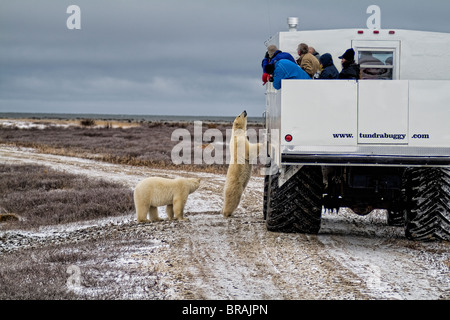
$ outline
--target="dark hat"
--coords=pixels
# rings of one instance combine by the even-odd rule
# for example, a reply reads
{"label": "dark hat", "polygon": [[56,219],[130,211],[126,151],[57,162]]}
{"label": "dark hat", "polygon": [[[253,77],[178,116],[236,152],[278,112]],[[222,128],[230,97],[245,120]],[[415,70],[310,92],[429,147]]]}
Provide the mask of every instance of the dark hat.
{"label": "dark hat", "polygon": [[353,61],[354,59],[355,51],[351,48],[347,50],[346,51],[343,55],[338,58],[340,59],[344,59],[348,61]]}
{"label": "dark hat", "polygon": [[269,74],[273,74],[274,72],[275,67],[274,64],[267,64],[266,66],[265,64],[264,71],[265,73]]}

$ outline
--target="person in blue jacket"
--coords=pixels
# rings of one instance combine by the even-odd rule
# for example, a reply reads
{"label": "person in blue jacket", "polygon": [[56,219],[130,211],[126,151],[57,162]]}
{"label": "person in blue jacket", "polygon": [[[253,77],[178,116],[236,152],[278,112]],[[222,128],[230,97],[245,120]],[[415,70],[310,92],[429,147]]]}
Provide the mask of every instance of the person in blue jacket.
{"label": "person in blue jacket", "polygon": [[281,88],[281,79],[307,79],[311,80],[311,77],[302,69],[296,63],[285,59],[277,61],[273,64],[266,64],[264,71],[272,76],[270,81],[273,81],[273,87],[278,90]]}
{"label": "person in blue jacket", "polygon": [[319,79],[338,79],[339,77],[339,72],[335,66],[333,62],[333,60],[331,54],[327,53],[325,53],[320,57],[319,61],[323,69],[321,73],[320,74]]}
{"label": "person in blue jacket", "polygon": [[[286,52],[283,52],[279,50],[278,49],[275,45],[270,45],[267,47],[267,51],[265,57],[262,61],[261,65],[262,65],[263,72],[264,72],[264,69],[267,64],[273,64],[277,61],[284,59],[290,60],[291,61],[295,63],[296,62],[292,55]],[[269,77],[267,73],[263,73],[263,83],[264,84],[268,81]]]}

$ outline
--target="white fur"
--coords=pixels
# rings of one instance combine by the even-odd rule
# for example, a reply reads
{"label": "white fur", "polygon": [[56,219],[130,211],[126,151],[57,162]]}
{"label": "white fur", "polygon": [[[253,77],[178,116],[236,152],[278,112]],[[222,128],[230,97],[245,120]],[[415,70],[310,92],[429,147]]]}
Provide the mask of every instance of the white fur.
{"label": "white fur", "polygon": [[[186,220],[183,216],[183,212],[185,204],[189,195],[199,188],[200,179],[196,178],[182,178],[170,179],[158,177],[152,177],[142,180],[136,187],[134,193],[134,200],[136,209],[137,221],[140,222],[157,221],[161,220],[158,215],[157,207],[162,206],[166,206],[166,212],[170,220],[174,219],[179,220]],[[149,213],[150,219],[146,219]]]}
{"label": "white fur", "polygon": [[228,217],[232,215],[232,214],[238,206],[242,195],[246,187],[251,176],[252,166],[251,162],[252,158],[257,156],[262,147],[262,143],[252,144],[248,141],[247,134],[247,117],[245,111],[238,116],[236,118],[233,123],[233,132],[230,141],[230,152],[231,160],[227,172],[226,181],[224,189],[224,204],[222,210],[223,216]]}

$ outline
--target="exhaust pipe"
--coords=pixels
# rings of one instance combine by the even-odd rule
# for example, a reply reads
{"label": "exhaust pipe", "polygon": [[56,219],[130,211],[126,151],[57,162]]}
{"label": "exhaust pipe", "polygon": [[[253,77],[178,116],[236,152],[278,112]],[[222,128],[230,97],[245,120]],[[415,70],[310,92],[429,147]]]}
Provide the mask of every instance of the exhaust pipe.
{"label": "exhaust pipe", "polygon": [[287,21],[289,27],[289,31],[292,32],[297,31],[298,21],[299,21],[298,17],[289,17],[288,16]]}

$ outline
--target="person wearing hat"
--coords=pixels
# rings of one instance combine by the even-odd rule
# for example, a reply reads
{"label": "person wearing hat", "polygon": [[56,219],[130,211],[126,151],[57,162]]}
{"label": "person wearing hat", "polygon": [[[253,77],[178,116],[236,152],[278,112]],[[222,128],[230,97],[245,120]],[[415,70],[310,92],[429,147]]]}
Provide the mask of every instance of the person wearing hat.
{"label": "person wearing hat", "polygon": [[292,55],[286,52],[283,52],[280,50],[274,45],[270,45],[267,47],[267,51],[265,57],[262,61],[261,66],[262,64],[263,74],[262,79],[264,84],[269,80],[270,76],[270,75],[264,72],[264,69],[267,64],[273,64],[277,61],[282,59],[286,59],[291,61],[295,63],[295,60]]}
{"label": "person wearing hat", "polygon": [[360,67],[357,63],[356,65],[354,58],[355,52],[351,47],[350,49],[346,50],[344,54],[338,58],[343,60],[341,60],[341,61],[343,69],[342,70],[339,75],[339,79],[360,79]]}

